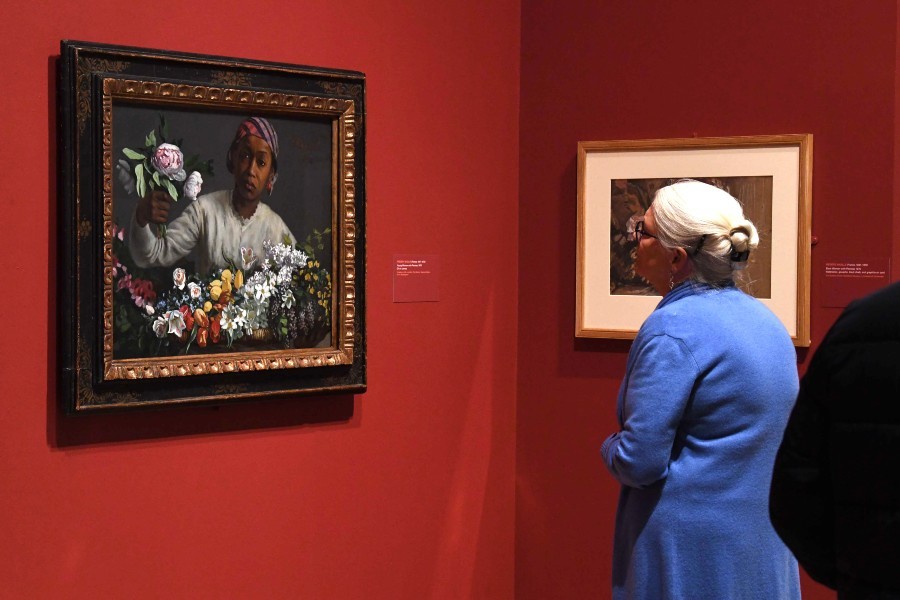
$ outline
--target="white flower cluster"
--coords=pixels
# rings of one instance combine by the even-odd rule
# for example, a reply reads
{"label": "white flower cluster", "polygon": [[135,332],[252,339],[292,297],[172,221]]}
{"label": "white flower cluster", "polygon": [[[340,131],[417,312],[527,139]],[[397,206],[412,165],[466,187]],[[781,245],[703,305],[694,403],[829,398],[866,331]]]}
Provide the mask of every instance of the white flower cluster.
{"label": "white flower cluster", "polygon": [[296,267],[304,267],[309,259],[307,254],[301,250],[292,248],[290,245],[282,244],[276,244],[266,241],[264,245],[267,261],[267,266],[272,269],[280,270],[285,267],[295,268]]}
{"label": "white flower cluster", "polygon": [[275,283],[275,275],[270,271],[263,269],[253,274],[245,283],[245,289],[244,294],[255,299],[259,303],[266,303],[272,294]]}
{"label": "white flower cluster", "polygon": [[[229,332],[235,337],[240,337],[240,333],[244,331],[247,327],[247,311],[243,308],[234,304],[230,304],[223,309],[221,317],[221,327],[223,331]],[[251,329],[248,333],[252,333]]]}

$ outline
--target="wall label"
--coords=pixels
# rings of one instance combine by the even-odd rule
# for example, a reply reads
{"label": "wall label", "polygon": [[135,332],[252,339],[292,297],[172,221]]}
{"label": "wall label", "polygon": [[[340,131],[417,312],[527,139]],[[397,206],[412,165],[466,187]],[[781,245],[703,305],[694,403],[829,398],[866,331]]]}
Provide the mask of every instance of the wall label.
{"label": "wall label", "polygon": [[824,268],[824,283],[823,306],[832,307],[845,307],[853,300],[866,295],[890,283],[890,259],[886,257],[854,259],[827,261]]}
{"label": "wall label", "polygon": [[435,302],[440,300],[439,293],[439,278],[440,264],[439,255],[428,255],[398,254],[394,257],[393,282],[393,302]]}

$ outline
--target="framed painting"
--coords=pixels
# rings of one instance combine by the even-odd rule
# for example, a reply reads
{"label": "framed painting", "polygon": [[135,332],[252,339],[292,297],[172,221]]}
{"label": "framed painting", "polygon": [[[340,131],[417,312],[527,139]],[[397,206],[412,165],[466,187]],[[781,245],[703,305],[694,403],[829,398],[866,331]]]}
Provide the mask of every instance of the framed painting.
{"label": "framed painting", "polygon": [[658,189],[680,179],[696,179],[725,189],[742,204],[745,214],[757,226],[761,241],[737,282],[741,288],[768,306],[782,321],[797,347],[810,345],[809,317],[812,155],[812,134],[578,142],[578,204],[576,288],[576,337],[633,339],[643,322],[661,298],[634,269],[636,245],[628,225],[645,213]]}
{"label": "framed painting", "polygon": [[62,41],[59,63],[60,339],[60,387],[64,407],[71,413],[123,408],[223,402],[272,396],[335,392],[358,393],[366,389],[365,276],[365,76],[358,72],[68,41]]}

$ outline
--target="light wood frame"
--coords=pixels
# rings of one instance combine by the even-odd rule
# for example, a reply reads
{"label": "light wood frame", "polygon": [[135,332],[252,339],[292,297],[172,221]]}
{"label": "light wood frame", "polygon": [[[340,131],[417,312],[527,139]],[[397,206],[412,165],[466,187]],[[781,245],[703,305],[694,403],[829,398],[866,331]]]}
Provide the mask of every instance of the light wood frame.
{"label": "light wood frame", "polygon": [[783,322],[796,347],[807,347],[810,343],[811,196],[813,136],[809,134],[600,141],[582,141],[578,143],[577,190],[578,212],[576,266],[576,337],[634,339],[642,322],[659,302],[659,296],[614,295],[610,293],[611,185],[612,180],[652,178],[700,178],[766,176],[772,177],[772,257],[772,283],[771,298],[762,299]]}

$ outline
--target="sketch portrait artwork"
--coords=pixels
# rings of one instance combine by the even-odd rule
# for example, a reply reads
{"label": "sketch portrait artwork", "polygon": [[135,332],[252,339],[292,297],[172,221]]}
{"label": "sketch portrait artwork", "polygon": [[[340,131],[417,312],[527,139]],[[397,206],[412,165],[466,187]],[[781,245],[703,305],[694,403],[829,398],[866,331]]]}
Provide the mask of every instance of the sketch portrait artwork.
{"label": "sketch portrait artwork", "polygon": [[[648,282],[634,272],[637,244],[632,235],[636,220],[641,219],[649,206],[657,190],[687,177],[673,178],[620,179],[611,181],[610,208],[610,295],[657,295]],[[733,177],[689,177],[696,180],[721,188],[737,199],[742,206],[746,217],[756,226],[760,236],[760,244],[751,254],[747,267],[736,279],[738,286],[750,295],[759,298],[771,298],[772,176],[737,176]]]}
{"label": "sketch portrait artwork", "polygon": [[681,179],[693,179],[723,189],[741,204],[743,211],[759,232],[759,243],[733,278],[738,287],[770,308],[779,317],[796,345],[809,345],[812,134],[785,134],[749,136],[595,141],[581,141],[578,145],[575,336],[590,338],[634,339],[641,324],[659,303],[660,295],[635,270],[638,246],[633,235],[636,227],[647,213],[658,190]]}

